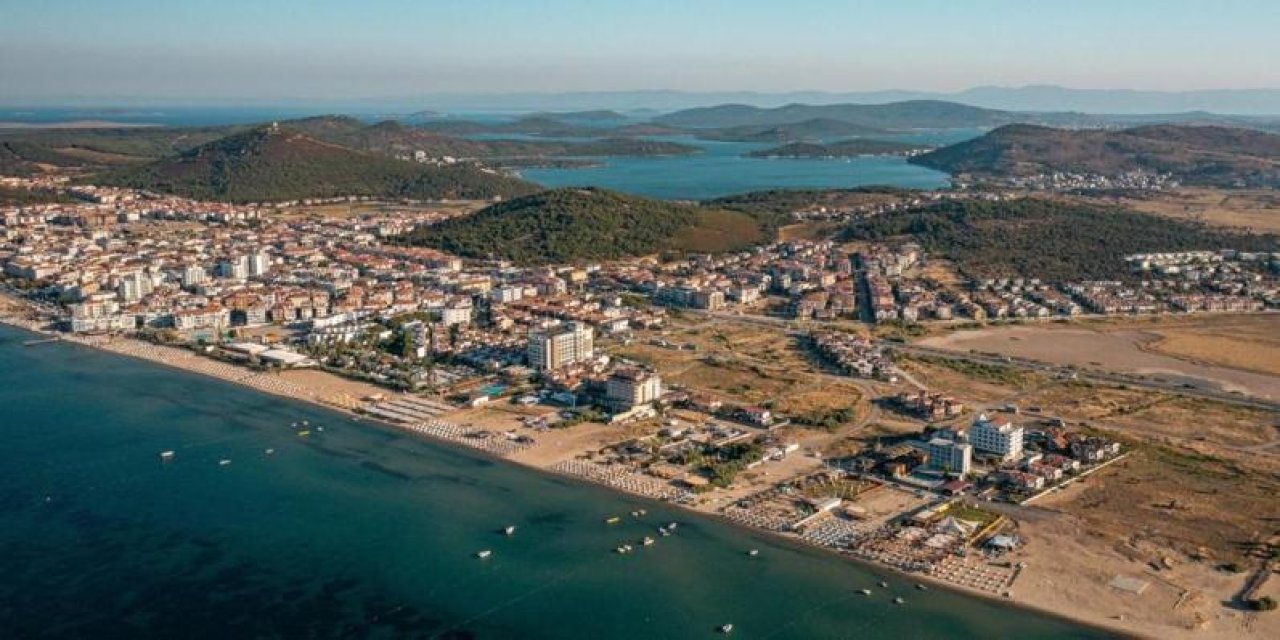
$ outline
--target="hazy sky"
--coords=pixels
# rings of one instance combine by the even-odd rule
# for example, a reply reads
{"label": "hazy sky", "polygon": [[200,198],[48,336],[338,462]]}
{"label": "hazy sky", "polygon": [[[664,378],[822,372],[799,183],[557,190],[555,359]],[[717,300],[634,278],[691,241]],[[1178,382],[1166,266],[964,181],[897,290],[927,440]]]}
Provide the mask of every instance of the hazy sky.
{"label": "hazy sky", "polygon": [[904,89],[950,91],[978,85],[1055,84],[1085,88],[1194,89],[1280,87],[1280,1],[1271,0],[447,0],[0,0],[0,100],[9,102],[74,97],[277,99],[404,97],[443,92],[588,91],[646,89],[787,91]]}

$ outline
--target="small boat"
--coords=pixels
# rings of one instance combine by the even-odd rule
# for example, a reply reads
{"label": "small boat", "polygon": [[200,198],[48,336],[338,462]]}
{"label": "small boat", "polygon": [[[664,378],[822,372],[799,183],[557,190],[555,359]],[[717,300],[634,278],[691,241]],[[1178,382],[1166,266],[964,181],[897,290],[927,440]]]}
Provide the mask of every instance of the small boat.
{"label": "small boat", "polygon": [[222,459],[218,462],[220,466],[225,466],[230,465],[232,461],[229,459]]}
{"label": "small boat", "polygon": [[922,590],[923,591],[928,589],[929,588],[925,585],[921,583],[918,583],[915,585],[918,590]]}
{"label": "small boat", "polygon": [[269,456],[274,454],[275,450],[272,448],[269,448],[265,449],[264,453]]}
{"label": "small boat", "polygon": [[504,534],[508,536],[514,535],[516,531],[516,525],[507,525],[503,530]]}
{"label": "small boat", "polygon": [[905,603],[905,600],[901,597],[900,596],[894,598],[893,602],[900,605]]}
{"label": "small boat", "polygon": [[175,457],[175,452],[171,450],[167,450],[160,453],[160,457],[162,461],[167,462],[172,461]]}
{"label": "small boat", "polygon": [[751,549],[747,554],[752,557],[756,557],[760,554],[758,549]]}
{"label": "small boat", "polygon": [[878,584],[879,587],[884,588],[888,588],[889,584],[885,581],[880,581]]}
{"label": "small boat", "polygon": [[638,516],[643,516],[647,515],[647,513],[645,509],[639,509],[637,513],[640,515]]}
{"label": "small boat", "polygon": [[728,634],[732,632],[734,627],[733,623],[726,623],[719,627],[719,632],[724,634]]}
{"label": "small boat", "polygon": [[678,523],[674,522],[670,522],[667,527],[670,531],[674,532],[677,528],[678,527]]}
{"label": "small boat", "polygon": [[309,426],[309,421],[307,420],[303,420],[302,423],[303,426]]}
{"label": "small boat", "polygon": [[664,527],[659,527],[658,532],[659,532],[661,536],[666,537],[670,536],[671,532],[667,529]]}
{"label": "small boat", "polygon": [[295,429],[299,426],[297,422],[293,422],[290,427]]}
{"label": "small boat", "polygon": [[641,543],[645,546],[649,546],[655,543],[655,540],[652,538],[647,536],[642,539]]}
{"label": "small boat", "polygon": [[606,518],[605,523],[608,524],[616,524],[620,522],[620,518],[616,516],[613,516]]}
{"label": "small boat", "polygon": [[633,548],[630,544],[622,544],[614,550],[619,554],[627,554],[632,552]]}
{"label": "small boat", "polygon": [[297,434],[300,437],[305,437],[310,435],[310,431],[308,430],[301,430],[303,431],[298,431]]}
{"label": "small boat", "polygon": [[316,429],[318,432],[322,432],[324,431],[324,427],[322,426],[317,426]]}
{"label": "small boat", "polygon": [[639,517],[640,515],[639,511],[633,511],[629,514],[633,517]]}
{"label": "small boat", "polygon": [[869,596],[872,595],[872,591],[869,589],[865,588],[860,590],[860,593],[865,596]]}
{"label": "small boat", "polygon": [[476,557],[480,559],[486,559],[490,557],[492,553],[491,550],[482,550],[476,553]]}

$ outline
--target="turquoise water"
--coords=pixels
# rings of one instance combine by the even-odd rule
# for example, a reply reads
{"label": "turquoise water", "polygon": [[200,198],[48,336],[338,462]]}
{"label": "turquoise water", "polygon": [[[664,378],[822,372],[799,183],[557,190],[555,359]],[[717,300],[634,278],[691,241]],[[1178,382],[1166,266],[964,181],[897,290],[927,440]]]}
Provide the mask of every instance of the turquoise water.
{"label": "turquoise water", "polygon": [[[855,593],[880,579],[875,573],[828,554],[779,542],[721,523],[366,425],[327,411],[269,397],[212,380],[66,344],[22,347],[28,335],[0,327],[0,553],[0,636],[8,638],[295,638],[712,638],[717,625],[733,621],[737,638],[1093,638],[1101,635],[1045,617],[937,590],[920,593],[898,578],[869,600]],[[683,522],[678,534],[627,557],[611,553],[616,544],[641,537],[669,519]],[[647,507],[649,516],[608,527],[601,518]],[[308,419],[314,435],[300,440],[288,425]],[[510,539],[496,531],[510,522],[520,528]],[[158,461],[161,450],[177,451],[171,464]],[[484,547],[494,551],[486,562],[472,556]],[[893,593],[908,599],[903,607],[888,604]],[[749,547],[762,549],[755,560],[744,555]]]}
{"label": "turquoise water", "polygon": [[[532,168],[521,171],[522,177],[550,187],[577,186],[596,186],[652,197],[675,199],[705,199],[751,191],[780,188],[844,188],[869,185],[887,185],[925,189],[945,187],[949,184],[947,174],[910,164],[902,157],[877,156],[842,159],[772,159],[743,157],[745,153],[774,146],[766,144],[704,141],[685,136],[654,138],[699,146],[703,151],[694,155],[671,157],[620,157],[599,159],[599,165],[581,168]],[[892,137],[913,142],[947,143],[976,135],[972,130],[956,132],[925,132]]]}

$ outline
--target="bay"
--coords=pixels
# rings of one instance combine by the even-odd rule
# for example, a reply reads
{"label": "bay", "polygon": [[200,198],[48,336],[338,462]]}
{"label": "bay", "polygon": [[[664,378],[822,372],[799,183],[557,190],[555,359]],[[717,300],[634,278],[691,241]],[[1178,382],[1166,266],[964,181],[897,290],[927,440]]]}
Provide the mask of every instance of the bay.
{"label": "bay", "polygon": [[[1104,634],[1037,614],[940,590],[916,591],[907,580],[886,576],[890,589],[874,587],[882,575],[833,555],[787,543],[708,518],[501,462],[327,411],[202,377],[65,343],[23,347],[30,334],[0,326],[0,630],[11,638],[177,638],[328,637],[341,638],[707,638],[723,623],[735,623],[734,638],[1094,638]],[[619,542],[633,541],[672,519],[682,523],[677,534],[626,557],[611,552]],[[306,419],[313,435],[300,439],[289,425]],[[511,538],[498,532],[507,523],[519,527]],[[158,459],[164,449],[177,454],[169,464]],[[488,561],[473,556],[480,548],[493,550]],[[638,507],[649,511],[642,519],[625,515]],[[624,516],[617,526],[602,521],[613,514]],[[901,607],[889,603],[895,594],[908,599]],[[857,593],[864,586],[876,590],[870,599]]]}

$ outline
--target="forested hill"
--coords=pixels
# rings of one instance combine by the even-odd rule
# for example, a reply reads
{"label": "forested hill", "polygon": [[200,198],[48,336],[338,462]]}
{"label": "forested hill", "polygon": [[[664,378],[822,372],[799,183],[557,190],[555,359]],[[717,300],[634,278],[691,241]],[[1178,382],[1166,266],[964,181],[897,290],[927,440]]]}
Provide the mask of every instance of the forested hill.
{"label": "forested hill", "polygon": [[1003,177],[1053,172],[1093,173],[1107,175],[1138,171],[1172,174],[1185,183],[1215,186],[1280,186],[1280,136],[1250,129],[1219,126],[1156,125],[1120,130],[1070,130],[1028,125],[1011,125],[994,130],[983,136],[915,157],[910,162],[956,174]]}
{"label": "forested hill", "polygon": [[1232,248],[1253,251],[1280,251],[1280,239],[1273,235],[1256,235],[1218,229],[1191,222],[1164,218],[1124,209],[1030,198],[1010,202],[950,201],[905,212],[865,218],[851,224],[844,233],[844,240],[871,241],[908,240],[919,243],[927,252],[947,256],[972,278],[1033,277],[1049,282],[1131,278],[1122,258],[1135,253]]}
{"label": "forested hill", "polygon": [[517,196],[537,191],[536,185],[468,165],[438,167],[406,162],[321,141],[294,130],[269,126],[238,133],[150,163],[105,171],[92,177],[94,183],[143,189],[200,199],[236,202],[278,201],[351,195],[396,198],[433,199],[441,198],[474,199]]}
{"label": "forested hill", "polygon": [[471,258],[511,260],[521,264],[571,263],[646,255],[669,250],[707,252],[734,250],[770,239],[770,228],[755,217],[744,213],[637,197],[594,188],[567,188],[552,190],[492,205],[474,214],[417,229],[401,238],[403,243],[432,247]]}

